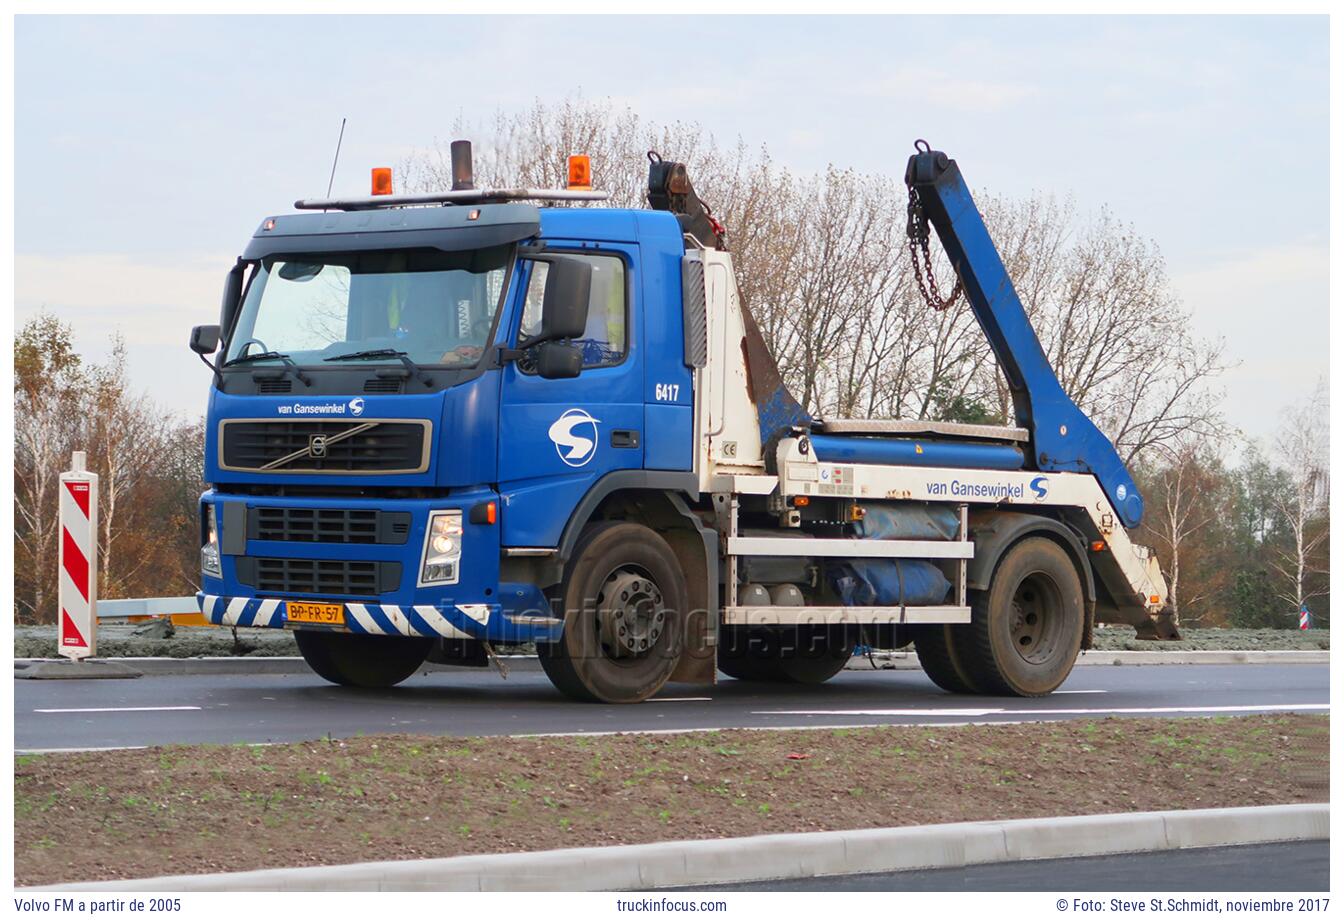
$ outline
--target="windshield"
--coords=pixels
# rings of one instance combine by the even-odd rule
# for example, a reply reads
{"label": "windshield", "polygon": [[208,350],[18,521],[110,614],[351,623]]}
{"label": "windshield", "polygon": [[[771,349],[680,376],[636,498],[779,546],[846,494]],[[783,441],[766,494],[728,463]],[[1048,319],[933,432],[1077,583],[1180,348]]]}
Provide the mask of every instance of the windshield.
{"label": "windshield", "polygon": [[315,364],[336,359],[342,362],[398,363],[402,352],[417,364],[471,366],[482,356],[500,303],[512,246],[504,246],[461,252],[429,250],[382,251],[270,257],[258,263],[231,337],[225,362],[278,363],[287,358],[299,364]]}

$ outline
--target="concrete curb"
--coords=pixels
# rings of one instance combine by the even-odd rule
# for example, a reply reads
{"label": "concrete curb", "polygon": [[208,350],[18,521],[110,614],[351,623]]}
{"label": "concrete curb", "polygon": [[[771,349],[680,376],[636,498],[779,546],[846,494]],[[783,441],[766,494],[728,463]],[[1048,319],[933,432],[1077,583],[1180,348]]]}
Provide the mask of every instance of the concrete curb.
{"label": "concrete curb", "polygon": [[[1077,665],[1300,664],[1329,664],[1329,651],[1265,650],[1224,651],[1091,651],[1080,654]],[[256,675],[306,675],[312,673],[302,658],[284,656],[222,657],[173,658],[132,657],[99,659],[104,662],[126,666],[148,676]],[[867,657],[856,657],[846,666],[848,670],[918,670],[920,666],[915,652],[875,652],[871,663]],[[534,655],[500,656],[510,672],[541,672],[540,662]],[[15,659],[16,672],[52,660],[48,659]],[[425,670],[433,672],[463,670],[457,666],[429,665]]]}
{"label": "concrete curb", "polygon": [[[159,657],[130,657],[98,659],[103,662],[128,666],[147,676],[255,675],[311,675],[312,671],[301,657],[280,656],[232,657],[210,657],[179,658]],[[542,671],[539,660],[533,656],[521,655],[517,656],[502,656],[505,666],[512,672]],[[20,671],[49,662],[51,659],[15,659],[16,677]],[[461,671],[462,667],[430,664],[423,669],[428,672]],[[484,670],[478,667],[469,670]]]}
{"label": "concrete curb", "polygon": [[142,672],[126,664],[124,660],[92,658],[79,660],[65,659],[50,659],[15,661],[15,679],[50,680],[125,679],[141,678]]}
{"label": "concrete curb", "polygon": [[1329,805],[1309,804],[1084,816],[781,835],[388,862],[85,883],[25,890],[81,891],[506,891],[638,890],[934,868],[956,868],[974,864],[1329,838]]}
{"label": "concrete curb", "polygon": [[[1124,650],[1116,651],[1092,650],[1080,653],[1075,666],[1124,665],[1281,664],[1329,664],[1329,650],[1228,650],[1136,651]],[[921,667],[914,651],[874,652],[871,662],[867,657],[854,657],[846,667],[850,670],[913,670]]]}
{"label": "concrete curb", "polygon": [[1080,653],[1078,664],[1087,665],[1218,664],[1328,664],[1331,658],[1329,650],[1206,650],[1173,651],[1145,650],[1105,651],[1091,650]]}

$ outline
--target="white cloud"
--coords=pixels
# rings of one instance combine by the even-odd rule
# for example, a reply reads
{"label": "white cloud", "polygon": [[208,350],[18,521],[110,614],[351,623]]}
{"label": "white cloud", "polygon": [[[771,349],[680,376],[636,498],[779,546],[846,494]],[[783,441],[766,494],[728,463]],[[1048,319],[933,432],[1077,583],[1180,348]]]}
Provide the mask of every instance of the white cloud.
{"label": "white cloud", "polygon": [[15,255],[15,295],[16,317],[20,322],[45,309],[73,326],[81,342],[103,341],[114,332],[120,332],[131,345],[160,345],[185,343],[190,326],[216,320],[225,275],[232,263],[233,256],[196,254],[149,257],[107,252],[61,254],[19,253]]}
{"label": "white cloud", "polygon": [[[1181,273],[1174,279],[1179,289],[1190,298],[1212,298],[1243,290],[1249,285],[1266,287],[1285,282],[1314,281],[1323,285],[1328,281],[1329,247],[1321,241],[1281,245],[1229,256],[1219,262]],[[1317,305],[1324,316],[1328,305],[1324,300]]]}
{"label": "white cloud", "polygon": [[900,99],[909,93],[912,86],[919,86],[919,104],[944,110],[982,114],[1010,109],[1040,94],[1040,88],[1033,84],[1001,77],[991,80],[982,80],[958,75],[932,67],[902,64],[879,79],[857,85],[851,90],[854,96],[886,100]]}
{"label": "white cloud", "polygon": [[1226,389],[1224,408],[1230,421],[1254,437],[1271,435],[1285,406],[1305,398],[1321,377],[1329,374],[1329,248],[1324,242],[1307,241],[1229,255],[1220,261],[1173,275],[1173,285],[1192,314],[1195,327],[1200,336],[1225,340],[1225,358],[1238,364],[1227,371],[1220,382]]}

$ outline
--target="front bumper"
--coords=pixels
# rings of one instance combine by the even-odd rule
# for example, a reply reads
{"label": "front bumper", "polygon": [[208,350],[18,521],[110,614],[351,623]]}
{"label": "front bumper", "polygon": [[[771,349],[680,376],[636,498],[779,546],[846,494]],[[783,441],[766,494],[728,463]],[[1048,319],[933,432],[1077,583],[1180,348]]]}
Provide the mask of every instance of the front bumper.
{"label": "front bumper", "polygon": [[319,629],[356,634],[480,640],[502,643],[515,643],[558,640],[561,630],[561,620],[528,614],[515,614],[495,604],[402,605],[344,602],[344,626],[334,627],[288,622],[286,599],[247,597],[228,597],[198,593],[197,598],[202,614],[210,623],[223,626]]}

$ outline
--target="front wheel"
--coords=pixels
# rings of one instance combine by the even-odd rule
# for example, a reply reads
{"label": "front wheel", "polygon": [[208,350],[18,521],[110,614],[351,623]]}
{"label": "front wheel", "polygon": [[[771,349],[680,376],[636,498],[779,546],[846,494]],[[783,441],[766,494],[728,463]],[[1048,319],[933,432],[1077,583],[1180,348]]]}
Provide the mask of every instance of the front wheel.
{"label": "front wheel", "polygon": [[688,603],[683,574],[671,547],[656,532],[636,523],[604,522],[588,526],[580,539],[560,587],[565,623],[560,640],[537,645],[542,667],[557,689],[577,700],[613,703],[640,702],[660,690],[675,670],[683,645]]}
{"label": "front wheel", "polygon": [[434,640],[427,638],[362,635],[315,630],[299,630],[293,633],[300,652],[311,669],[327,681],[344,686],[367,688],[387,688],[397,685],[415,673],[425,661]]}

